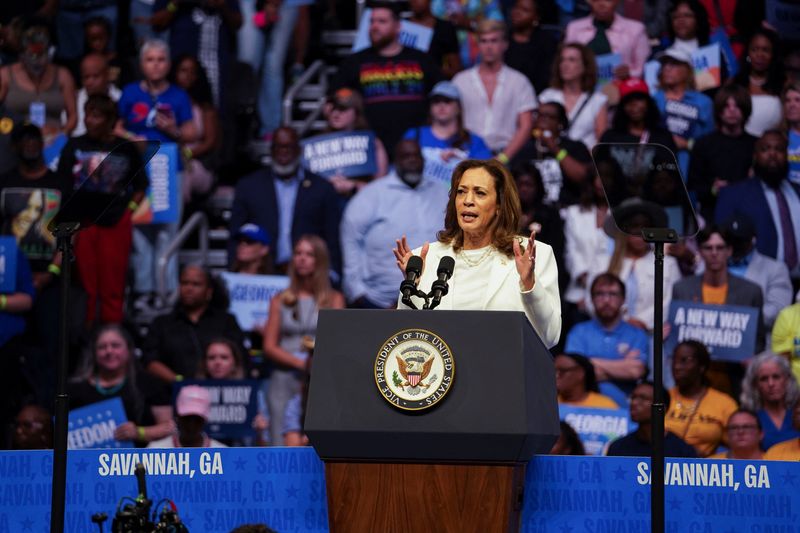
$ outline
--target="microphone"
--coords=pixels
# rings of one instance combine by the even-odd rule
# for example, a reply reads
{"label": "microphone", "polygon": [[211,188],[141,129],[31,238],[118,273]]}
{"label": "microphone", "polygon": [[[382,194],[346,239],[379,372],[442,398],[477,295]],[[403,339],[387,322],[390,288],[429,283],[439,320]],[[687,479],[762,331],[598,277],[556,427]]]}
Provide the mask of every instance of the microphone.
{"label": "microphone", "polygon": [[138,463],[135,467],[135,476],[137,480],[137,485],[139,494],[139,498],[143,501],[147,502],[147,491],[145,477],[146,471],[144,466],[142,463]]}
{"label": "microphone", "polygon": [[401,283],[400,288],[402,295],[401,302],[415,310],[417,308],[410,299],[411,294],[416,294],[417,288],[416,281],[421,275],[423,266],[423,262],[421,257],[412,254],[407,263],[405,273],[405,280]]}
{"label": "microphone", "polygon": [[439,305],[442,297],[448,293],[449,287],[447,282],[453,274],[455,263],[454,259],[449,256],[443,256],[440,261],[437,270],[437,279],[433,282],[431,291],[432,299],[429,309],[433,309]]}

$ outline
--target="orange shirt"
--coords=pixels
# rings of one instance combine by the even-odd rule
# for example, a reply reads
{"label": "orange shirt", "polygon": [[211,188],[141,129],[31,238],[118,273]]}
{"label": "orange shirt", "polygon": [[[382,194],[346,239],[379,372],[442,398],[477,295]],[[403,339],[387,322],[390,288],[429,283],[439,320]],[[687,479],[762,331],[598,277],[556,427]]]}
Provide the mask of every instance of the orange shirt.
{"label": "orange shirt", "polygon": [[715,389],[709,387],[705,395],[698,401],[682,397],[675,386],[669,390],[670,398],[670,406],[665,418],[665,427],[689,444],[695,447],[700,457],[706,457],[714,453],[717,447],[724,437],[724,431],[728,418],[737,408],[737,404],[730,396]]}
{"label": "orange shirt", "polygon": [[712,304],[723,305],[725,304],[728,290],[728,285],[727,283],[721,286],[716,287],[702,283],[702,300],[704,304]]}
{"label": "orange shirt", "polygon": [[778,443],[769,448],[769,450],[765,453],[764,458],[766,460],[794,461],[800,461],[800,438],[796,438],[791,440]]}
{"label": "orange shirt", "polygon": [[619,409],[618,405],[614,400],[607,396],[596,392],[590,391],[585,399],[579,402],[565,402],[559,395],[558,402],[567,405],[577,407],[597,408],[614,409]]}

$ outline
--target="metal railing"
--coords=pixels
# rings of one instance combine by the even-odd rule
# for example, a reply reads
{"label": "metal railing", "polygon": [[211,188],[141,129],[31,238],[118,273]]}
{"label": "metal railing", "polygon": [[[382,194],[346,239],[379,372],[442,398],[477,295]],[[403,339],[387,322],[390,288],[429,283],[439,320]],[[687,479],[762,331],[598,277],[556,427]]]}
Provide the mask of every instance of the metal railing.
{"label": "metal railing", "polygon": [[318,83],[314,84],[320,86],[320,96],[317,100],[319,105],[302,121],[302,125],[297,129],[300,136],[304,135],[312,126],[313,123],[320,117],[324,103],[328,88],[328,81],[326,67],[325,63],[321,60],[316,60],[309,66],[292,86],[287,90],[283,100],[283,104],[282,121],[284,125],[291,125],[292,121],[294,103],[301,90],[308,86],[312,86],[312,82],[317,76],[319,79]]}
{"label": "metal railing", "polygon": [[167,294],[167,270],[170,259],[179,252],[180,248],[191,235],[197,230],[201,259],[204,266],[208,263],[209,237],[209,225],[207,216],[202,212],[197,212],[192,215],[180,229],[162,255],[157,258],[157,291],[160,301],[165,304],[169,303],[173,303],[174,298]]}

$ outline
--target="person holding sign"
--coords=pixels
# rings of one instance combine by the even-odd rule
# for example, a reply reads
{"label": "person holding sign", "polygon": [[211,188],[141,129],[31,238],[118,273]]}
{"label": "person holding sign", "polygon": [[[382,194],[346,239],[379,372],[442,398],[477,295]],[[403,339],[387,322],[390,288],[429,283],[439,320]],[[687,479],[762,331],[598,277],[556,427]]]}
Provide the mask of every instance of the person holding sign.
{"label": "person holding sign", "polygon": [[404,139],[411,139],[419,143],[425,162],[424,177],[441,183],[448,184],[453,171],[458,163],[466,159],[487,159],[493,156],[482,138],[464,128],[463,112],[460,91],[453,82],[443,81],[436,84],[429,96],[430,102],[429,125],[410,129],[404,134]]}
{"label": "person holding sign", "polygon": [[645,27],[641,22],[626,18],[616,13],[620,0],[586,0],[591,8],[591,15],[571,21],[566,28],[564,42],[576,42],[587,45],[597,56],[614,53],[621,56],[621,63],[615,70],[616,77],[623,80],[632,77],[640,78],[643,73],[644,64],[651,53],[651,49]]}
{"label": "person holding sign", "polygon": [[107,325],[100,328],[93,337],[87,355],[69,386],[70,408],[74,409],[117,397],[121,398],[127,421],[115,428],[114,438],[119,441],[134,441],[141,445],[171,434],[174,429],[170,399],[147,374],[139,370],[133,353],[134,345],[129,333],[117,325]]}
{"label": "person holding sign", "polygon": [[714,127],[713,108],[711,99],[705,95],[694,90],[693,66],[691,56],[682,50],[669,49],[660,56],[661,67],[659,74],[659,90],[652,95],[658,106],[667,130],[671,133],[678,151],[676,155],[683,175],[688,175],[689,154],[698,138],[712,131]]}
{"label": "person holding sign", "polygon": [[677,345],[672,355],[672,373],[677,385],[669,390],[670,405],[665,418],[665,428],[674,433],[690,445],[694,446],[699,456],[706,457],[714,453],[719,444],[726,440],[725,429],[730,416],[737,408],[736,402],[728,395],[709,386],[706,374],[710,366],[711,360],[708,350],[702,343],[689,340]]}
{"label": "person holding sign", "polygon": [[268,320],[264,330],[264,341],[263,348],[266,356],[275,363],[276,367],[272,372],[268,389],[268,407],[271,418],[270,422],[271,444],[278,446],[283,443],[283,422],[287,402],[299,392],[306,366],[306,360],[315,336],[319,309],[325,308],[338,309],[345,307],[343,294],[331,288],[329,277],[329,257],[327,247],[322,239],[313,235],[304,235],[296,242],[288,271],[290,287],[271,300]]}
{"label": "person holding sign", "polygon": [[[630,397],[630,420],[638,425],[636,430],[609,443],[605,453],[606,456],[646,457],[652,455],[652,408],[654,393],[654,383],[650,381],[640,381],[634,389]],[[671,457],[693,458],[698,456],[695,449],[669,430],[665,430],[664,444],[664,456]],[[665,409],[670,410],[670,398],[667,394],[664,398]]]}
{"label": "person holding sign", "polygon": [[240,227],[235,236],[236,244],[235,258],[230,272],[257,275],[267,275],[272,274],[274,269],[270,253],[271,241],[270,237],[264,229],[252,223],[247,223]]}
{"label": "person holding sign", "polygon": [[606,395],[600,394],[594,367],[589,359],[581,355],[568,353],[557,355],[554,361],[556,378],[556,387],[558,394],[558,403],[579,407],[603,408],[614,409],[619,408],[618,404]]}
{"label": "person holding sign", "polygon": [[800,437],[800,433],[793,428],[791,417],[792,406],[800,399],[800,390],[787,360],[782,356],[767,352],[754,359],[748,367],[742,386],[740,400],[742,406],[753,411],[759,421],[759,429],[764,430],[761,439],[764,450],[780,442]]}

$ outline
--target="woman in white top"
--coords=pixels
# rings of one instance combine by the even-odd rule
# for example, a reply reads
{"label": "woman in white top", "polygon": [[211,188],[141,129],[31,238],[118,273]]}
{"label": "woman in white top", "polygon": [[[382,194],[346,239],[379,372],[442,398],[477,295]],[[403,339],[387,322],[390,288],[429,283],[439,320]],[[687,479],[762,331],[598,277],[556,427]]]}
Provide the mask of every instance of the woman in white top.
{"label": "woman in white top", "polygon": [[706,9],[696,0],[677,0],[668,10],[669,23],[668,30],[672,43],[668,48],[679,50],[690,54],[709,43],[710,29]]}
{"label": "woman in white top", "polygon": [[587,46],[577,43],[567,43],[560,46],[557,54],[558,60],[554,63],[553,76],[550,83],[551,87],[542,92],[539,98],[540,103],[555,102],[562,104],[566,109],[569,121],[567,134],[570,139],[583,142],[590,149],[596,144],[597,140],[607,127],[607,97],[603,94],[595,91],[597,80],[597,68],[594,54]]}
{"label": "woman in white top", "polygon": [[734,82],[748,89],[752,102],[752,113],[744,129],[752,135],[759,137],[767,130],[779,128],[782,120],[782,106],[779,96],[783,86],[784,74],[781,67],[782,61],[779,55],[778,38],[776,34],[770,30],[758,27],[749,40],[745,59],[742,63],[742,67],[734,79]]}
{"label": "woman in white top", "polygon": [[[428,288],[437,277],[437,269],[440,259],[446,256],[454,257],[455,265],[448,292],[441,300],[440,309],[523,311],[547,348],[558,343],[561,327],[561,313],[557,268],[552,249],[548,244],[535,241],[535,231],[527,240],[517,235],[521,213],[520,201],[511,174],[500,162],[493,160],[465,160],[458,165],[453,174],[445,218],[445,228],[437,234],[438,242],[411,251],[403,235],[394,251],[399,268],[404,272],[411,255],[419,255],[427,265],[418,281],[421,287]],[[408,307],[399,301],[399,308]],[[421,307],[419,298],[414,303]]]}

